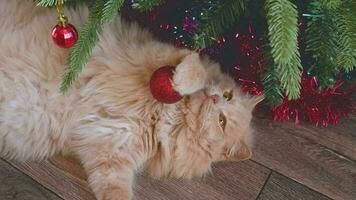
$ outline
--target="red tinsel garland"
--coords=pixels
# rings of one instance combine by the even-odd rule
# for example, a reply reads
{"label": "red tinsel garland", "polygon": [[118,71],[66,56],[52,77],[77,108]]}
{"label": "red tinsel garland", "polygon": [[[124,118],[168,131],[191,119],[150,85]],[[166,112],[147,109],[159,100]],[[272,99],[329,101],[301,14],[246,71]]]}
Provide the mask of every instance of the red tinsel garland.
{"label": "red tinsel garland", "polygon": [[344,81],[337,81],[334,87],[319,91],[317,81],[315,77],[307,77],[303,75],[301,83],[301,97],[297,100],[291,101],[285,98],[282,104],[273,108],[273,119],[277,121],[286,121],[292,119],[295,123],[299,124],[302,119],[305,119],[317,126],[320,125],[326,127],[330,124],[335,125],[339,123],[341,117],[345,116],[356,108],[352,104],[356,103],[355,102],[351,94],[355,91],[355,87],[344,89],[342,86]]}
{"label": "red tinsel garland", "polygon": [[244,92],[254,95],[258,95],[258,96],[263,94],[263,87],[261,81],[263,73],[265,62],[264,64],[265,59],[265,55],[260,47],[259,43],[259,39],[257,39],[251,25],[249,25],[245,34],[237,33],[235,34],[234,39],[236,42],[237,48],[239,48],[239,55],[237,55],[239,59],[233,68],[233,70],[236,82],[237,82],[241,85]]}

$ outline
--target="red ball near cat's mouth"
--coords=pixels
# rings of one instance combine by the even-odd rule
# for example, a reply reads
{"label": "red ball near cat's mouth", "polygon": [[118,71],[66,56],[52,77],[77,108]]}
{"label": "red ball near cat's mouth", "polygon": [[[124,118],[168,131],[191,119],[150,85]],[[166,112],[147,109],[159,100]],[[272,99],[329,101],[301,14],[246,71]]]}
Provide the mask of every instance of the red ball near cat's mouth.
{"label": "red ball near cat's mouth", "polygon": [[162,103],[171,104],[175,103],[182,99],[183,97],[173,88],[172,81],[174,73],[175,67],[173,66],[166,66],[158,68],[153,74],[152,74],[150,82],[150,89],[153,96],[156,100]]}

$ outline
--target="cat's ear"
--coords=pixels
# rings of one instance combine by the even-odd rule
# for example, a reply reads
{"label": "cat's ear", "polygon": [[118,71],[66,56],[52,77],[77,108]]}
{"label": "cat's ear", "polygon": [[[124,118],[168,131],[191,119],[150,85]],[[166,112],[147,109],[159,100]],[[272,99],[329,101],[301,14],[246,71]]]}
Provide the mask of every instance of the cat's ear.
{"label": "cat's ear", "polygon": [[244,142],[241,142],[241,146],[238,151],[234,154],[226,157],[226,160],[236,161],[240,161],[250,159],[252,155],[252,151],[250,147]]}
{"label": "cat's ear", "polygon": [[251,96],[245,98],[244,101],[245,105],[250,108],[252,109],[258,104],[263,101],[265,97],[263,96],[265,95],[261,95],[259,96],[255,96],[251,97]]}

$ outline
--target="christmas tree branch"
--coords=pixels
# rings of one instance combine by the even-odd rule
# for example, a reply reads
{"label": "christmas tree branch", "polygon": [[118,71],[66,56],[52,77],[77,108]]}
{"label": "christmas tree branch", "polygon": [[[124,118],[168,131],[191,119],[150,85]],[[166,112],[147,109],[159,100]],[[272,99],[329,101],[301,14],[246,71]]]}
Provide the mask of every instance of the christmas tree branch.
{"label": "christmas tree branch", "polygon": [[264,75],[262,81],[263,86],[264,90],[264,94],[267,102],[271,105],[277,105],[281,103],[283,99],[283,88],[281,88],[281,84],[278,76],[278,72],[277,72],[275,67],[274,66],[273,60],[269,59],[272,56],[268,55],[270,51],[270,50],[266,51],[268,50],[265,51],[268,56],[265,65]]}
{"label": "christmas tree branch", "polygon": [[294,4],[287,0],[265,0],[265,7],[267,14],[268,32],[268,36],[271,48],[271,54],[280,78],[280,82],[289,99],[297,99],[300,94],[301,64],[300,55],[298,49],[298,28],[297,23],[298,17],[298,13]]}
{"label": "christmas tree branch", "polygon": [[99,34],[102,32],[102,28],[103,24],[109,21],[116,16],[118,9],[123,5],[123,0],[109,0],[105,1],[101,0],[96,0],[94,4],[90,9],[89,19],[88,20],[79,31],[80,36],[78,42],[71,50],[69,56],[69,60],[68,67],[65,72],[60,89],[62,92],[66,92],[70,87],[73,83],[76,78],[83,69],[86,63],[89,58],[94,47],[99,38]]}
{"label": "christmas tree branch", "polygon": [[356,8],[356,1],[345,1],[343,5],[337,10],[335,15],[336,27],[338,35],[339,47],[336,61],[338,66],[342,68],[347,72],[352,71],[356,66],[356,12],[355,14]]}
{"label": "christmas tree branch", "polygon": [[50,7],[55,5],[57,0],[34,0],[34,1],[37,6]]}
{"label": "christmas tree branch", "polygon": [[[34,0],[35,4],[38,6],[48,7],[52,7],[55,6],[58,1],[59,0]],[[87,3],[92,1],[94,0],[60,0],[67,6],[74,6],[79,4],[80,3]]]}
{"label": "christmas tree branch", "polygon": [[134,9],[145,10],[151,10],[157,5],[161,4],[164,1],[162,0],[136,0],[132,5],[132,6]]}
{"label": "christmas tree branch", "polygon": [[335,9],[339,7],[342,3],[342,0],[319,0],[318,3],[319,3],[325,7],[325,8],[330,9]]}
{"label": "christmas tree branch", "polygon": [[103,24],[109,22],[115,17],[122,6],[125,0],[107,0],[107,1],[104,5],[103,11],[102,12],[103,14],[101,18],[101,23]]}
{"label": "christmas tree branch", "polygon": [[99,35],[102,31],[101,25],[101,21],[102,10],[104,6],[104,2],[100,0],[96,0],[94,4],[90,9],[89,19],[81,28],[79,32],[80,36],[78,42],[71,50],[69,56],[69,61],[68,66],[64,74],[60,89],[62,92],[66,92],[70,87],[76,78],[82,70],[88,59],[99,37]]}
{"label": "christmas tree branch", "polygon": [[217,4],[218,7],[211,11],[206,13],[206,16],[203,16],[202,21],[206,22],[202,24],[194,37],[194,44],[195,49],[199,49],[208,47],[215,41],[217,36],[218,36],[222,33],[235,22],[237,21],[244,11],[246,7],[248,0],[228,0],[221,4]]}
{"label": "christmas tree branch", "polygon": [[329,10],[325,9],[325,5],[324,5],[317,1],[314,1],[309,4],[308,10],[310,14],[307,15],[306,42],[306,47],[305,52],[310,56],[312,61],[311,65],[313,74],[317,77],[319,84],[321,88],[330,87],[334,86],[334,77],[338,70],[335,62],[338,48],[337,35],[335,29],[335,23],[334,16]]}

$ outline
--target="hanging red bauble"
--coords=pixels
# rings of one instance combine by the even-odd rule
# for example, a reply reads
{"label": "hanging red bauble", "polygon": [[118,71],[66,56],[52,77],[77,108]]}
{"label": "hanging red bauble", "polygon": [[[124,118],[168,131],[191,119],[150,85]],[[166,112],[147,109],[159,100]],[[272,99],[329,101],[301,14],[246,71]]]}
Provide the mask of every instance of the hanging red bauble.
{"label": "hanging red bauble", "polygon": [[55,44],[62,48],[70,48],[75,45],[78,39],[78,33],[76,29],[72,24],[68,23],[68,19],[67,18],[64,14],[64,1],[56,1],[56,6],[58,14],[58,21],[57,25],[53,28],[52,33],[52,38]]}
{"label": "hanging red bauble", "polygon": [[175,103],[182,99],[182,97],[178,92],[174,90],[172,83],[172,79],[174,74],[174,71],[175,67],[171,66],[165,66],[158,69],[152,74],[150,82],[150,89],[153,96],[156,100],[163,103],[170,104]]}
{"label": "hanging red bauble", "polygon": [[52,33],[52,38],[55,43],[56,44],[60,47],[63,48],[70,48],[75,45],[78,39],[78,33],[76,29],[72,24],[68,23],[67,23],[63,25],[62,24],[58,24],[53,28]]}

